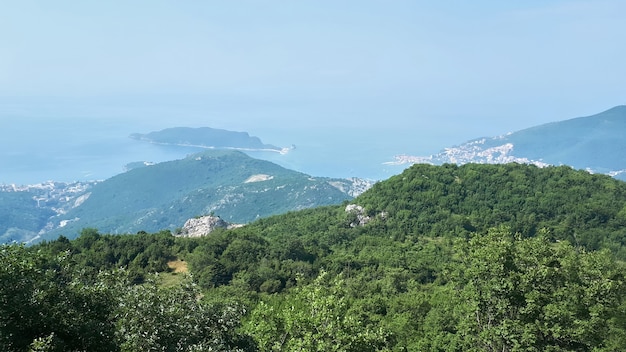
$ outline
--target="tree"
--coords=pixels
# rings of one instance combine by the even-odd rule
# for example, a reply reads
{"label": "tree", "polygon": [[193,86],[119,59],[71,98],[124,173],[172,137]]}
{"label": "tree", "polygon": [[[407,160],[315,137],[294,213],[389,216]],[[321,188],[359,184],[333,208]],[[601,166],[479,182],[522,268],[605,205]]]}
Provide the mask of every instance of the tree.
{"label": "tree", "polygon": [[108,317],[115,302],[116,286],[105,283],[102,278],[96,282],[92,282],[70,268],[67,256],[63,254],[52,258],[44,256],[41,252],[32,250],[16,245],[0,246],[0,312],[0,349],[4,351],[24,351],[30,347],[44,346],[52,351],[109,351],[117,349],[114,342],[114,326]]}
{"label": "tree", "polygon": [[476,235],[470,241],[457,246],[459,261],[454,268],[455,274],[450,286],[451,293],[449,305],[442,305],[428,313],[433,316],[454,306],[452,330],[448,319],[447,327],[439,326],[438,336],[454,334],[460,342],[459,350],[494,351],[584,351],[610,349],[612,338],[623,338],[614,331],[623,331],[623,298],[626,291],[623,267],[606,251],[586,253],[565,242],[551,243],[543,236],[526,239],[511,234],[505,229],[492,230],[486,235]]}
{"label": "tree", "polygon": [[239,351],[254,350],[252,342],[236,332],[245,310],[235,303],[207,303],[201,299],[202,294],[196,286],[189,282],[179,286],[165,288],[159,287],[154,279],[149,279],[146,283],[132,287],[121,297],[119,306],[115,313],[116,335],[122,351]]}
{"label": "tree", "polygon": [[294,288],[293,292],[287,297],[267,302],[260,302],[256,308],[252,311],[251,316],[244,326],[245,331],[254,337],[261,351],[378,351],[385,350],[387,346],[387,334],[382,330],[369,326],[365,326],[353,315],[348,312],[350,306],[343,281],[339,278],[328,281],[327,272],[322,272],[311,284]]}

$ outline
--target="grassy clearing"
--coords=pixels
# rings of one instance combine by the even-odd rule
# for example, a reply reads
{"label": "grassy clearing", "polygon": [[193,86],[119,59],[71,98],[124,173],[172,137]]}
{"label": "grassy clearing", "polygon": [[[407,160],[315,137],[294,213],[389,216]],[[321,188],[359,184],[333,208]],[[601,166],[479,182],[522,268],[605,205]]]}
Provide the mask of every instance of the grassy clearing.
{"label": "grassy clearing", "polygon": [[188,271],[187,262],[184,261],[177,258],[177,259],[168,262],[167,264],[170,269],[172,273],[187,273]]}
{"label": "grassy clearing", "polygon": [[168,262],[167,264],[171,272],[160,273],[159,275],[162,287],[168,287],[175,286],[181,284],[188,272],[187,262],[184,261],[177,258],[177,259]]}

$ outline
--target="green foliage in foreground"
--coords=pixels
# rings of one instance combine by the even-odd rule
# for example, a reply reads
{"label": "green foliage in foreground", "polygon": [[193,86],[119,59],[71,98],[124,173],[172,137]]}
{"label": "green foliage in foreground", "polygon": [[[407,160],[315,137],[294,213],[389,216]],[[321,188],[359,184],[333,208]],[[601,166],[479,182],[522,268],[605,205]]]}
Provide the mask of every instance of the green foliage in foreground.
{"label": "green foliage in foreground", "polygon": [[[447,262],[437,265],[437,281],[422,284],[409,268],[355,268],[337,275],[324,271],[311,281],[303,277],[292,287],[279,294],[255,294],[242,288],[237,280],[226,286],[205,290],[187,280],[180,286],[162,287],[152,279],[134,286],[124,271],[102,271],[96,276],[88,275],[71,264],[70,255],[48,256],[43,251],[13,245],[0,248],[0,259],[5,265],[0,272],[0,349],[8,351],[46,350],[63,351],[128,351],[149,350],[182,351],[234,350],[265,351],[392,351],[415,350],[444,351],[615,351],[626,343],[626,268],[607,251],[587,252],[565,242],[551,243],[544,234],[534,238],[522,238],[504,229],[493,229],[486,234],[453,241]],[[423,250],[405,254],[410,262],[432,250],[426,245]]]}
{"label": "green foliage in foreground", "polygon": [[[63,238],[31,247],[5,246],[0,248],[0,349],[10,351],[44,350],[175,351],[236,350],[269,351],[620,351],[626,344],[626,270],[623,260],[624,183],[566,168],[539,169],[520,165],[420,166],[410,168],[401,176],[381,183],[354,201],[363,207],[372,220],[364,226],[353,226],[355,214],[345,212],[344,206],[321,207],[264,219],[239,229],[218,231],[202,238],[175,238],[168,233],[110,236],[88,229],[73,242]],[[179,286],[162,287],[148,273],[168,271],[161,263],[176,257],[187,262],[192,275]]]}
{"label": "green foliage in foreground", "polygon": [[417,343],[421,350],[450,350],[452,346],[459,351],[564,351],[618,350],[625,343],[624,297],[626,286],[624,266],[617,264],[608,252],[583,253],[567,243],[550,244],[543,236],[531,239],[521,239],[501,231],[490,231],[488,235],[474,237],[468,242],[462,242],[457,247],[457,258],[450,267],[450,281],[438,289],[440,295],[424,319],[425,337]]}
{"label": "green foliage in foreground", "polygon": [[171,351],[245,351],[251,343],[236,332],[243,310],[237,304],[224,302],[216,303],[203,300],[197,286],[190,283],[171,288],[160,288],[155,281],[150,280],[140,285],[132,285],[123,271],[103,271],[96,277],[86,277],[70,264],[66,256],[50,257],[17,245],[5,245],[0,248],[0,261],[4,264],[0,270],[0,349],[4,351]]}
{"label": "green foliage in foreground", "polygon": [[270,297],[267,302],[261,301],[254,310],[248,320],[245,330],[258,340],[260,351],[353,351],[357,352],[378,351],[387,348],[387,333],[380,327],[365,325],[354,312],[350,312],[350,298],[343,280],[336,278],[327,281],[327,275],[324,271],[311,284],[294,288],[287,297]]}

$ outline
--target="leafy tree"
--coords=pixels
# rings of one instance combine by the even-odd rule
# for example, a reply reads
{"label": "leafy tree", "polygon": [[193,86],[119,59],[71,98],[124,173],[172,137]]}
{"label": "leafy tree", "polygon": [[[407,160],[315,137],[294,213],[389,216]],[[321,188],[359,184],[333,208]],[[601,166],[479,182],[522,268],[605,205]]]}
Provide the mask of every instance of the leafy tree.
{"label": "leafy tree", "polygon": [[218,298],[207,301],[201,299],[203,293],[191,282],[171,287],[160,287],[154,278],[140,285],[132,285],[123,271],[102,271],[95,276],[86,274],[72,267],[68,252],[55,257],[46,256],[43,252],[15,245],[0,246],[0,260],[4,264],[0,269],[0,351],[142,351],[146,350],[173,351],[241,351],[254,350],[253,341],[237,332],[240,320],[245,312],[243,306]]}
{"label": "leafy tree", "polygon": [[457,350],[498,351],[578,351],[602,350],[613,344],[608,338],[613,330],[623,330],[624,326],[619,321],[626,287],[624,277],[624,268],[614,260],[607,251],[586,253],[578,250],[565,242],[552,244],[543,236],[523,240],[503,229],[489,231],[487,235],[475,235],[469,242],[459,244],[458,261],[453,268],[455,273],[449,289],[449,303],[440,305],[429,313],[430,324],[438,316],[448,317],[435,323],[437,334],[427,330],[424,349],[432,349],[434,342],[443,339],[456,342]]}
{"label": "leafy tree", "polygon": [[290,295],[282,300],[271,300],[267,303],[263,301],[254,309],[245,325],[245,330],[253,336],[257,342],[261,351],[379,351],[387,349],[387,334],[379,328],[364,325],[353,315],[348,313],[350,306],[343,280],[336,278],[327,283],[327,273],[323,272],[309,285],[296,287]]}
{"label": "leafy tree", "polygon": [[180,286],[164,288],[158,286],[155,280],[149,280],[144,284],[131,287],[121,299],[119,307],[115,312],[116,332],[122,351],[243,351],[254,350],[253,342],[236,332],[245,310],[237,305],[228,303],[207,303],[200,298],[202,294],[196,286],[188,282]]}
{"label": "leafy tree", "polygon": [[109,319],[109,314],[115,302],[116,288],[102,280],[92,282],[70,268],[66,254],[50,258],[37,251],[29,250],[23,246],[6,245],[0,247],[0,260],[3,264],[0,268],[0,343],[0,349],[7,351],[24,351],[30,346],[44,346],[52,351],[109,351],[117,349],[114,342],[114,325]]}

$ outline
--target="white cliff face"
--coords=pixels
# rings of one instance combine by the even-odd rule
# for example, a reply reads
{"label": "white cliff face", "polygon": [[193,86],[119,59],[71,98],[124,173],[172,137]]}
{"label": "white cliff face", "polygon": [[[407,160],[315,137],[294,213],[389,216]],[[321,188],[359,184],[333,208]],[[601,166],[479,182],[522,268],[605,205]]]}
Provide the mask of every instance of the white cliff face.
{"label": "white cliff face", "polygon": [[197,218],[193,218],[186,221],[181,231],[178,235],[182,237],[199,237],[204,236],[208,234],[217,229],[222,228],[224,229],[229,228],[230,225],[225,221],[218,217],[214,216],[204,216]]}
{"label": "white cliff face", "polygon": [[258,182],[267,181],[273,179],[273,176],[265,174],[257,174],[249,177],[244,183]]}
{"label": "white cliff face", "polygon": [[78,207],[84,203],[89,197],[91,194],[91,192],[88,192],[76,198],[76,199],[74,202],[74,207]]}

